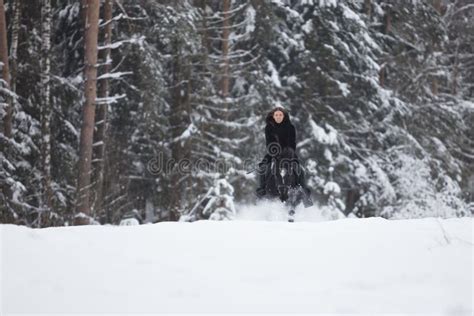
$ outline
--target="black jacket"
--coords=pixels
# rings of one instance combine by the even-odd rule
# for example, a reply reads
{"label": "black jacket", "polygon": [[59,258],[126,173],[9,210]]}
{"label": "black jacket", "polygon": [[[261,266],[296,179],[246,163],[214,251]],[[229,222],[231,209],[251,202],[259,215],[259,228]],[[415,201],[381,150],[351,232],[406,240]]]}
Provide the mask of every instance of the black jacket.
{"label": "black jacket", "polygon": [[269,146],[273,143],[278,143],[282,150],[286,147],[292,148],[296,152],[296,135],[295,128],[291,123],[289,115],[287,111],[283,110],[284,118],[282,122],[278,124],[274,121],[273,116],[273,112],[271,112],[267,115],[266,120],[265,135],[266,139],[267,155],[268,155]]}

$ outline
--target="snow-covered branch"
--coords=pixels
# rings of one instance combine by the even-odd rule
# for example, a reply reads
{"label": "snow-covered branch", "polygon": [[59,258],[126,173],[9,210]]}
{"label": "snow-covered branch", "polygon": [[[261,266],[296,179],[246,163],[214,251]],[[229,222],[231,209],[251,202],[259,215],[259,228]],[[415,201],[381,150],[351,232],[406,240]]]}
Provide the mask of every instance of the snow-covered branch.
{"label": "snow-covered branch", "polygon": [[127,43],[134,44],[138,44],[139,46],[143,46],[143,43],[145,39],[145,36],[139,36],[141,37],[134,36],[132,38],[116,42],[113,43],[109,45],[102,46],[98,46],[98,50],[101,50],[109,48],[111,49],[115,49]]}
{"label": "snow-covered branch", "polygon": [[121,94],[123,95],[117,95],[104,98],[96,98],[96,104],[111,104],[115,103],[119,102],[117,101],[126,97],[126,94]]}
{"label": "snow-covered branch", "polygon": [[127,75],[130,75],[134,73],[132,72],[116,72],[114,73],[107,73],[102,75],[97,78],[97,80],[108,79],[118,79]]}

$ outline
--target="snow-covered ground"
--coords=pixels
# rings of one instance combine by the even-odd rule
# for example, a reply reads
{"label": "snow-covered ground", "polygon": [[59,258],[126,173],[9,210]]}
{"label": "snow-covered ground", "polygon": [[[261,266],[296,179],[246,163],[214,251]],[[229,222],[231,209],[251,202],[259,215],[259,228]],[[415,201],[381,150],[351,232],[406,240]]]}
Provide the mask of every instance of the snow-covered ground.
{"label": "snow-covered ground", "polygon": [[33,229],[10,225],[1,225],[1,277],[0,314],[27,313],[131,313],[184,312],[188,313],[239,312],[370,314],[421,314],[472,315],[473,307],[473,222],[472,218],[392,220],[376,218],[321,221],[322,216],[300,213],[296,223],[287,223],[282,212],[254,207],[242,208],[238,220],[225,222],[203,221],[191,223],[173,222],[136,226],[98,226]]}

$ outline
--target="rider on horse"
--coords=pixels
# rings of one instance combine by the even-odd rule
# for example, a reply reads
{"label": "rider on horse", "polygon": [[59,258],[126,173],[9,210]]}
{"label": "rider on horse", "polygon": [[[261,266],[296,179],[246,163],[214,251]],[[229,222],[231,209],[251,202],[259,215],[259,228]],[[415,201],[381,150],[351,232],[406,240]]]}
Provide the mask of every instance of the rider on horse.
{"label": "rider on horse", "polygon": [[[276,107],[269,112],[266,118],[266,123],[265,132],[267,153],[263,159],[259,164],[257,169],[258,179],[258,187],[256,191],[258,198],[263,198],[266,194],[277,195],[275,184],[269,181],[272,177],[271,170],[272,160],[279,161],[283,157],[289,161],[295,168],[296,184],[300,185],[309,197],[310,191],[307,187],[303,169],[296,154],[296,135],[295,128],[291,122],[289,114],[283,107]],[[278,179],[279,174],[273,175],[273,179]],[[280,166],[277,167],[278,171]]]}

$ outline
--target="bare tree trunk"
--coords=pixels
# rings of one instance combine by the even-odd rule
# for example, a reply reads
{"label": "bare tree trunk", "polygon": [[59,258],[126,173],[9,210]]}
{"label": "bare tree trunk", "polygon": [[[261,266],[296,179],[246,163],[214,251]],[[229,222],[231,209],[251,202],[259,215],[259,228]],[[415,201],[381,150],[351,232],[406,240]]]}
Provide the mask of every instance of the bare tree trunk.
{"label": "bare tree trunk", "polygon": [[[222,43],[222,70],[221,89],[221,95],[224,100],[224,107],[226,110],[224,116],[224,120],[228,122],[230,114],[229,109],[229,105],[227,99],[229,92],[230,81],[229,74],[229,46],[230,24],[230,15],[229,13],[231,5],[231,0],[223,0],[223,20]],[[224,133],[225,137],[229,137],[229,129],[225,129]]]}
{"label": "bare tree trunk", "polygon": [[371,0],[364,0],[364,6],[365,12],[369,20],[371,20],[372,10],[372,5]]}
{"label": "bare tree trunk", "polygon": [[451,77],[452,78],[451,87],[451,93],[454,95],[458,94],[457,93],[457,88],[458,82],[457,84],[458,78],[459,58],[459,39],[456,40],[456,45],[455,52],[453,69]]}
{"label": "bare tree trunk", "polygon": [[15,94],[16,92],[17,66],[18,46],[19,35],[19,31],[21,12],[21,0],[15,0],[14,4],[14,16],[12,26],[11,53],[10,51],[11,69],[11,89]]}
{"label": "bare tree trunk", "polygon": [[[97,78],[97,54],[99,10],[99,0],[88,0],[85,40],[85,103],[83,109],[83,120],[81,129],[79,155],[76,204],[77,216],[81,213],[87,216],[91,216],[90,207],[90,188],[91,168],[92,148],[94,127],[95,109],[95,105],[97,94],[97,88],[96,84]],[[89,220],[85,220],[79,215],[74,223],[79,224],[87,224]]]}
{"label": "bare tree trunk", "polygon": [[[41,145],[42,179],[44,194],[41,208],[51,210],[52,206],[51,173],[51,132],[50,128],[51,116],[50,79],[51,75],[50,70],[51,26],[52,13],[51,10],[51,0],[42,0],[42,6],[41,10],[42,20],[42,36],[41,59],[41,130],[42,134]],[[41,225],[41,212],[39,222]]]}
{"label": "bare tree trunk", "polygon": [[[105,78],[100,81],[99,85],[98,98],[103,100],[98,106],[96,125],[97,130],[95,140],[97,142],[96,151],[96,159],[98,163],[96,174],[97,178],[95,182],[96,194],[95,208],[98,213],[103,212],[104,200],[103,192],[104,188],[105,153],[106,143],[107,117],[109,102],[106,101],[109,95],[109,80]],[[107,47],[101,51],[102,60],[105,64],[103,74],[108,74],[111,70],[111,48],[110,50],[112,31],[112,0],[105,0],[104,7],[104,14],[103,18],[106,24],[104,31],[104,45]]]}
{"label": "bare tree trunk", "polygon": [[386,65],[382,65],[379,70],[379,74],[378,72],[379,78],[379,85],[382,87],[384,87],[385,83],[385,79]]}
{"label": "bare tree trunk", "polygon": [[439,91],[438,85],[439,87],[438,80],[436,77],[433,77],[431,83],[431,91],[433,94],[434,95],[438,95]]}
{"label": "bare tree trunk", "polygon": [[230,7],[230,0],[223,0],[223,23],[222,46],[222,69],[221,90],[221,94],[223,98],[227,98],[229,91],[229,61],[228,57],[229,53],[229,48],[230,20],[229,22],[230,17],[229,13]]}
{"label": "bare tree trunk", "polygon": [[[7,30],[5,14],[4,1],[0,0],[0,49],[1,61],[3,64],[2,73],[2,77],[6,84],[6,88],[9,89],[10,87],[10,77],[9,66],[8,53]],[[6,138],[12,138],[12,124],[13,110],[10,96],[6,96],[6,100],[4,122],[4,134]]]}
{"label": "bare tree trunk", "polygon": [[391,30],[391,12],[390,8],[387,8],[385,15],[383,19],[383,25],[384,33],[386,34],[390,32]]}
{"label": "bare tree trunk", "polygon": [[[6,89],[10,88],[10,81],[9,66],[8,53],[7,32],[5,14],[4,1],[0,0],[0,60],[3,64],[2,69],[2,78],[6,84]],[[4,122],[4,135],[7,139],[12,137],[12,121],[13,111],[11,103],[11,98],[5,93],[5,113],[3,124]],[[2,188],[3,195],[5,196],[7,201],[11,201],[12,197],[12,191],[9,185],[5,182]],[[1,148],[5,155],[8,155],[9,149],[7,148]]]}

